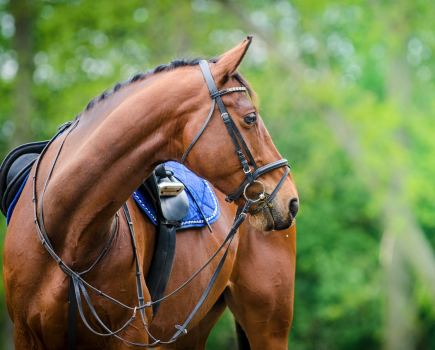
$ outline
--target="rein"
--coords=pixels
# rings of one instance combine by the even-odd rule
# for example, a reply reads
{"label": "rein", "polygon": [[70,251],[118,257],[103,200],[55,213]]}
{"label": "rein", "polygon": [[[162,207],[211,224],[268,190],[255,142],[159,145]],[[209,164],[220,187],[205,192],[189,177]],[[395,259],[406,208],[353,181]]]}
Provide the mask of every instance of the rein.
{"label": "rein", "polygon": [[[77,126],[80,119],[64,124],[57,133],[47,144],[36,161],[35,170],[33,177],[33,193],[34,219],[38,235],[44,247],[58,264],[60,268],[69,278],[68,335],[68,350],[76,349],[76,309],[78,308],[81,319],[89,330],[97,335],[106,337],[113,336],[128,344],[148,348],[161,344],[169,344],[175,341],[182,335],[187,333],[187,327],[204,302],[212,288],[223,266],[233,239],[238,229],[245,219],[250,208],[254,202],[266,199],[262,206],[256,207],[255,212],[262,210],[274,197],[282,185],[290,170],[285,159],[278,160],[259,169],[247,145],[225,107],[220,96],[227,93],[248,90],[244,87],[237,87],[218,91],[207,62],[202,59],[199,64],[210,92],[213,101],[210,113],[205,123],[185,152],[181,160],[182,164],[189,152],[203,132],[213,114],[217,102],[223,120],[230,135],[245,174],[246,179],[232,195],[226,198],[227,202],[232,202],[244,194],[246,201],[243,209],[238,208],[232,227],[225,239],[217,250],[201,268],[181,286],[163,298],[150,302],[144,303],[143,287],[132,219],[126,203],[122,207],[130,231],[134,254],[138,300],[138,306],[132,307],[126,305],[97,289],[84,280],[82,276],[87,273],[104,257],[112,242],[119,225],[118,220],[119,214],[116,212],[112,233],[105,247],[91,267],[82,272],[77,272],[68,267],[55,252],[51,244],[44,224],[43,211],[43,198],[49,181],[60,153],[67,137]],[[183,325],[176,325],[177,331],[169,341],[165,342],[157,339],[150,334],[145,318],[145,308],[161,302],[178,292],[194,279],[204,268],[210,264],[227,243],[228,244],[201,298]],[[86,287],[94,291],[99,295],[119,306],[132,311],[132,316],[122,327],[115,331],[111,331],[102,321],[97,314],[86,289]],[[40,162],[49,146],[68,129],[60,145],[46,180],[40,199],[40,208],[39,219],[37,214],[36,181]],[[148,344],[134,343],[120,337],[118,333],[124,330],[135,318],[139,309],[144,327],[152,342]],[[266,197],[264,184],[257,179],[265,173],[283,166],[287,166],[286,171],[271,195]],[[82,294],[94,318],[107,333],[96,332],[88,323],[84,315],[83,309]],[[246,197],[246,189],[255,182],[260,183],[263,187],[263,191],[255,201]],[[254,168],[254,172],[252,172],[241,147],[240,148],[239,140]]]}

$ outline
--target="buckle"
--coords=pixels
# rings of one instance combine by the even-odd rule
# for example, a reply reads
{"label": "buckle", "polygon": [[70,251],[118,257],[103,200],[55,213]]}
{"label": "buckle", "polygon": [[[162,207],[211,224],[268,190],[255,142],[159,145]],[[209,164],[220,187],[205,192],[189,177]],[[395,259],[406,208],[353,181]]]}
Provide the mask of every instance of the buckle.
{"label": "buckle", "polygon": [[182,192],[184,190],[184,186],[182,183],[178,182],[160,182],[162,183],[158,183],[158,187],[159,195],[163,197],[168,197],[175,196]]}
{"label": "buckle", "polygon": [[245,174],[245,175],[250,174],[252,174],[252,172],[250,168],[250,166],[248,171],[247,172],[244,168],[243,170]]}
{"label": "buckle", "polygon": [[175,325],[175,328],[179,329],[178,330],[184,334],[187,334],[187,330],[181,326],[179,325]]}

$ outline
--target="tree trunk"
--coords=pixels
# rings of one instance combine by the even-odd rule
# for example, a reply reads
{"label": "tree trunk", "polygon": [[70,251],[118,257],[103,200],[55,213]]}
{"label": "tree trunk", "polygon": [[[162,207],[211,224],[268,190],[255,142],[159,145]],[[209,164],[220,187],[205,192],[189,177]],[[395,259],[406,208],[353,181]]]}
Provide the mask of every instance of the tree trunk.
{"label": "tree trunk", "polygon": [[19,69],[16,78],[13,94],[13,98],[14,106],[12,120],[15,125],[15,132],[10,142],[10,147],[13,148],[26,142],[30,142],[32,134],[31,129],[31,123],[34,106],[33,105],[32,87],[33,83],[32,79],[34,66],[33,63],[33,57],[34,55],[32,41],[32,10],[31,1],[21,0],[12,0],[10,6],[11,13],[15,19],[16,32],[13,39],[12,48],[17,52],[18,56]]}
{"label": "tree trunk", "polygon": [[[34,67],[33,62],[32,28],[33,20],[32,1],[20,0],[12,0],[10,3],[10,12],[15,20],[16,33],[12,41],[12,48],[17,52],[19,68],[14,82],[13,99],[14,107],[12,117],[12,121],[15,125],[15,132],[10,141],[9,148],[12,149],[24,143],[30,142],[32,134],[31,128],[31,124],[34,108],[32,92],[33,79],[32,79]],[[14,327],[12,321],[7,317],[2,328],[4,343],[2,348],[6,350],[14,349]]]}

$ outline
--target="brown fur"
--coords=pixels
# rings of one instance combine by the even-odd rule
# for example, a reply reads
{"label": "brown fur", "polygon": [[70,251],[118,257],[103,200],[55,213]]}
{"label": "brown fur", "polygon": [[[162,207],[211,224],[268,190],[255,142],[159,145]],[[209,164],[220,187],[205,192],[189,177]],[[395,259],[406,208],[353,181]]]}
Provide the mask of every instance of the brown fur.
{"label": "brown fur", "polygon": [[[158,164],[170,160],[178,160],[205,120],[211,104],[209,93],[200,69],[196,66],[159,73],[125,87],[83,114],[77,127],[67,138],[44,196],[45,225],[54,249],[67,265],[77,271],[83,271],[93,263],[107,242],[116,212],[127,200],[134,224],[141,268],[146,277],[151,262],[155,239],[155,227],[146,219],[131,199],[131,195]],[[295,251],[295,226],[281,232],[274,232],[266,237],[246,222],[242,227],[214,289],[192,324],[187,335],[179,340],[175,348],[203,349],[209,332],[227,304],[247,334],[253,349],[285,349],[292,316]],[[31,188],[32,183],[29,179],[17,204],[8,229],[4,249],[4,281],[8,311],[15,325],[15,345],[17,349],[60,349],[66,347],[67,333],[68,279],[41,244],[34,225]],[[244,175],[222,120],[217,111],[203,134],[186,159],[187,167],[210,182],[221,192],[231,194],[243,180]],[[107,254],[84,278],[98,289],[130,306],[137,306],[132,246],[125,217],[121,213],[119,229]],[[177,251],[169,291],[184,282],[214,251],[230,228],[236,207],[223,201],[223,196],[218,194],[222,217],[213,225],[215,233],[211,234],[204,229],[189,229],[177,234]],[[281,159],[260,117],[257,124],[251,127],[243,124],[243,117],[256,109],[245,93],[234,93],[223,96],[223,101],[241,131],[259,166]],[[185,289],[162,305],[151,329],[159,337],[165,339],[174,332],[174,325],[182,323],[197,301],[212,273],[211,266]],[[278,222],[265,210],[256,215],[266,225],[257,227],[267,230],[291,225],[292,219],[289,210],[290,199],[297,198],[296,188],[290,175],[276,196],[274,210],[280,213]],[[210,67],[217,82],[226,81],[223,89],[240,84],[231,75],[238,67],[250,43],[250,39],[235,47]],[[131,317],[131,313],[89,292],[102,320],[114,331]],[[78,349],[122,349],[128,347],[116,339],[93,336],[79,320],[77,330]],[[37,179],[37,192],[39,196],[62,136],[49,149],[42,160]],[[138,318],[120,335],[131,341],[146,343],[148,338]],[[262,176],[267,192],[271,193],[285,170],[279,169]],[[84,311],[91,325],[102,331],[85,306]],[[247,194],[254,199],[261,188],[251,186]],[[147,321],[151,320],[151,309],[147,309]],[[236,204],[243,205],[244,199],[239,199]],[[145,290],[145,298],[149,300],[149,295]]]}

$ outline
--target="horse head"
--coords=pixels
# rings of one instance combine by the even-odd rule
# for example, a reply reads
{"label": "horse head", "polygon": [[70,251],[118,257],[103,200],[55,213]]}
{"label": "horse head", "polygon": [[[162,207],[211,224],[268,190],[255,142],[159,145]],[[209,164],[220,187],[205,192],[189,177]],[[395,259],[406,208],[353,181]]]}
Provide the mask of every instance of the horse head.
{"label": "horse head", "polygon": [[[271,138],[262,120],[255,102],[256,94],[237,70],[246,54],[252,40],[250,36],[245,41],[226,53],[207,62],[218,91],[232,92],[222,94],[222,102],[232,120],[231,123],[220,106],[211,110],[209,120],[207,117],[211,102],[209,82],[204,81],[206,73],[203,68],[190,69],[190,75],[182,70],[184,81],[188,82],[192,92],[189,99],[196,107],[189,103],[181,105],[178,113],[189,116],[183,131],[181,149],[188,150],[182,158],[186,166],[199,175],[209,180],[217,188],[241,207],[248,198],[256,201],[251,211],[250,221],[252,226],[261,231],[283,230],[291,226],[299,209],[298,196],[294,181],[286,166],[281,165],[261,174],[256,180],[247,182],[247,175],[255,173],[256,169],[272,164],[282,159]],[[234,134],[229,133],[228,127],[233,121],[234,130],[238,130],[247,147],[243,147],[243,141],[238,137],[234,143]],[[240,144],[239,151],[235,153],[236,143]],[[243,167],[243,158],[249,163]],[[238,189],[238,195],[230,197]],[[275,191],[278,185],[279,190]]]}

